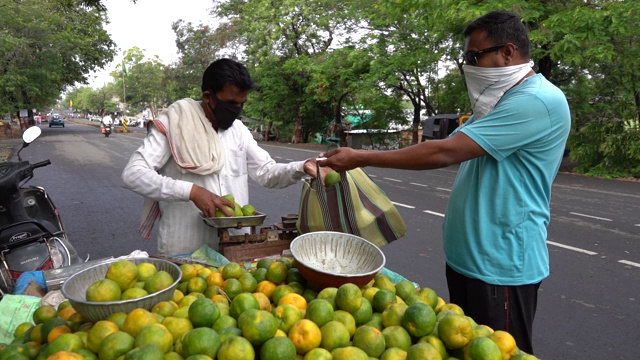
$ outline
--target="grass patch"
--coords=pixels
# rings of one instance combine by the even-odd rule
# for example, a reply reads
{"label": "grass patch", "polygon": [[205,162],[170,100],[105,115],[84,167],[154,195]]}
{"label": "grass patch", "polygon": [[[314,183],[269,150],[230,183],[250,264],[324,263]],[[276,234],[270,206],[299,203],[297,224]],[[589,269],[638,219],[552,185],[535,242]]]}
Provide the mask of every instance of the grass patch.
{"label": "grass patch", "polygon": [[9,160],[15,146],[16,145],[6,144],[0,144],[0,162],[3,162]]}

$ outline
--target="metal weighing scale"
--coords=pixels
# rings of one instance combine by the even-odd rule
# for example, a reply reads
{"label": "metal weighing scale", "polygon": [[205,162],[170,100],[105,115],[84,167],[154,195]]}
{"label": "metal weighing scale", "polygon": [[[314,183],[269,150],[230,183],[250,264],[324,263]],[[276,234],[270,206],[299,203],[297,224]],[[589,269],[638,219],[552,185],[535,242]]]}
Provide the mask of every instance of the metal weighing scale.
{"label": "metal weighing scale", "polygon": [[[219,239],[219,252],[231,261],[252,261],[256,259],[271,256],[280,255],[284,250],[288,250],[291,242],[298,234],[296,226],[298,214],[288,214],[281,217],[282,221],[269,226],[257,228],[263,224],[267,214],[256,211],[255,215],[238,217],[217,217],[207,218],[200,212],[200,216],[207,225],[217,228]],[[244,227],[250,227],[250,233],[239,235],[231,235],[228,229],[240,229]]]}

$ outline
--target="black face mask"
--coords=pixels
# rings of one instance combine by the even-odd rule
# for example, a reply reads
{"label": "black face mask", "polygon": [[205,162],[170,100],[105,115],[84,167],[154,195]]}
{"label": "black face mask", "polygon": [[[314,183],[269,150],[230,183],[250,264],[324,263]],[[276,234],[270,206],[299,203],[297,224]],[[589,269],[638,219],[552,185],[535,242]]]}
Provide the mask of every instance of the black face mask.
{"label": "black face mask", "polygon": [[242,107],[238,107],[226,101],[221,100],[216,98],[216,105],[214,109],[210,104],[207,104],[215,117],[218,128],[224,130],[230,128],[235,120],[242,111]]}

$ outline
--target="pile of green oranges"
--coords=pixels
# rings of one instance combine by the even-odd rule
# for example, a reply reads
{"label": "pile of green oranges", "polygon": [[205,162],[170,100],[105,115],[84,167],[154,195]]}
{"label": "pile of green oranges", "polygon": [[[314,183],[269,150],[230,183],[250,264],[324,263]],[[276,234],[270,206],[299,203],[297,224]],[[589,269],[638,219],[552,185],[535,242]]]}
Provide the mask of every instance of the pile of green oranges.
{"label": "pile of green oranges", "polygon": [[173,277],[167,271],[158,271],[156,267],[153,263],[143,262],[137,265],[133,262],[129,260],[119,260],[109,266],[104,279],[97,280],[88,287],[85,294],[87,301],[98,302],[106,302],[133,299],[143,297],[160,291],[170,286],[174,283]]}
{"label": "pile of green oranges", "polygon": [[454,359],[479,360],[528,360],[537,358],[520,352],[512,336],[508,333],[477,324],[455,304],[447,303],[430,288],[416,288],[410,280],[394,283],[382,273],[362,288],[350,283],[338,287],[318,288],[306,282],[289,258],[261,259],[255,269],[247,270],[241,264],[233,262],[218,268],[191,264],[181,265],[182,278],[170,301],[160,301],[149,310],[139,308],[127,313],[116,313],[103,320],[93,323],[86,321],[65,301],[56,308],[42,305],[34,312],[33,321],[19,325],[14,331],[15,341],[1,346],[0,359],[72,359],[129,360],[180,359],[195,360],[218,359],[306,360],[329,359],[339,360]]}

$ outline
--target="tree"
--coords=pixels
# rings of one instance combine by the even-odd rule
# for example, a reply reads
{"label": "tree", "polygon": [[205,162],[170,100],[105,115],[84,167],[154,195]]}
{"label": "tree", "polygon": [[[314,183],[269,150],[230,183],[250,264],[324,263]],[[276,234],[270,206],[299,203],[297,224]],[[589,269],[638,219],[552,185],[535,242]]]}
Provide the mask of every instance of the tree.
{"label": "tree", "polygon": [[83,87],[74,88],[67,93],[63,101],[64,104],[68,104],[73,100],[73,107],[81,112],[88,114],[101,114],[105,111],[114,112],[118,111],[118,104],[112,100],[117,94],[117,86],[113,82],[101,88],[95,89],[87,86]]}
{"label": "tree", "polygon": [[[346,46],[329,52],[316,57],[317,64],[307,91],[312,94],[318,103],[325,103],[329,101],[333,117],[333,123],[329,125],[339,138],[341,147],[347,145],[342,119],[349,108],[351,112],[361,109],[371,110],[378,109],[367,124],[359,124],[363,128],[387,128],[391,122],[401,123],[404,119],[400,110],[401,101],[396,101],[395,106],[385,100],[390,97],[377,84],[379,79],[371,74],[371,64],[374,60],[366,49],[359,49],[354,46]],[[377,105],[385,104],[384,110]],[[361,115],[360,120],[365,118]]]}
{"label": "tree", "polygon": [[[123,65],[115,70],[111,73],[119,89],[119,97],[130,107],[136,109],[143,109],[148,107],[151,111],[152,118],[158,114],[160,108],[167,103],[168,93],[165,89],[165,67],[161,62],[157,56],[150,58],[146,58],[142,49],[135,47],[126,51],[124,56]],[[124,97],[126,90],[126,100]]]}
{"label": "tree", "polygon": [[[440,5],[436,2],[421,2],[417,5],[412,2],[405,3],[385,2],[379,4],[369,1],[356,3],[366,20],[368,28],[366,35],[369,50],[373,59],[370,74],[372,80],[380,83],[383,90],[388,89],[395,92],[408,99],[413,108],[412,125],[412,143],[418,143],[418,133],[423,109],[430,115],[437,113],[438,109],[435,103],[442,66],[450,52],[452,40],[450,32],[437,30],[441,19],[435,19],[432,15]],[[411,13],[411,18],[405,15]]]}
{"label": "tree", "polygon": [[[229,29],[225,27],[221,29],[214,29],[206,25],[195,26],[191,23],[178,20],[172,24],[172,28],[176,35],[176,44],[180,58],[166,69],[167,86],[169,91],[169,103],[185,97],[197,99],[201,98],[202,90],[201,91],[202,76],[207,66],[217,58],[224,56],[224,46],[232,43]],[[235,58],[232,53],[231,58]]]}
{"label": "tree", "polygon": [[106,18],[105,11],[99,6],[76,0],[43,2],[35,0],[14,1],[10,0],[0,0],[0,112],[16,111],[21,108],[41,108],[55,101],[66,87],[78,83],[86,83],[90,71],[100,68],[112,60],[115,45],[102,26]]}
{"label": "tree", "polygon": [[[221,3],[215,10],[218,18],[229,19],[219,27],[232,26],[245,50],[246,61],[255,73],[260,73],[261,66],[278,66],[278,69],[267,69],[265,73],[269,72],[278,79],[277,83],[286,86],[288,90],[275,93],[267,99],[272,103],[295,103],[293,112],[289,114],[289,119],[295,119],[295,125],[293,129],[292,143],[304,142],[308,132],[304,128],[305,122],[324,111],[316,105],[324,107],[328,104],[315,104],[312,94],[307,93],[313,71],[314,57],[330,51],[335,37],[341,37],[345,43],[349,43],[350,31],[354,28],[347,9],[341,2],[329,1],[315,1],[285,0],[274,3],[270,0],[232,0]],[[264,115],[268,117],[278,117],[278,110]],[[274,99],[275,94],[287,94],[287,98]],[[271,106],[265,106],[262,111],[271,111]]]}

